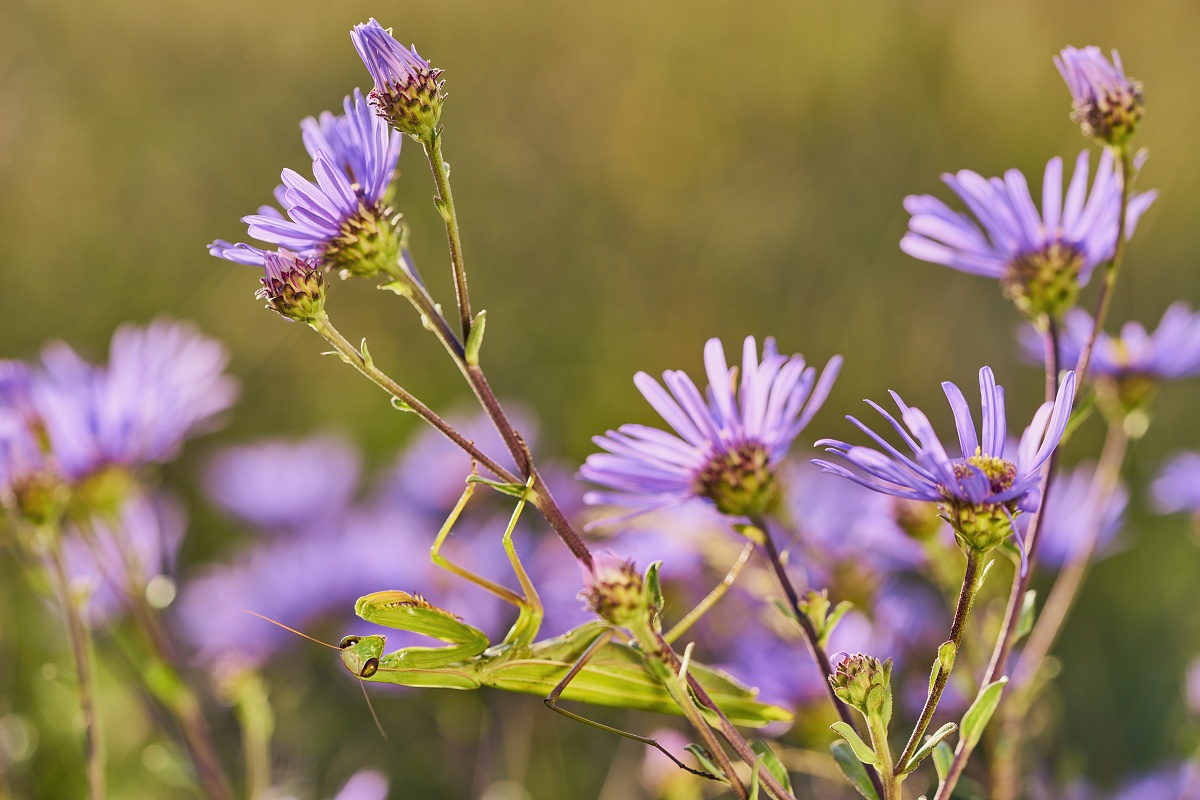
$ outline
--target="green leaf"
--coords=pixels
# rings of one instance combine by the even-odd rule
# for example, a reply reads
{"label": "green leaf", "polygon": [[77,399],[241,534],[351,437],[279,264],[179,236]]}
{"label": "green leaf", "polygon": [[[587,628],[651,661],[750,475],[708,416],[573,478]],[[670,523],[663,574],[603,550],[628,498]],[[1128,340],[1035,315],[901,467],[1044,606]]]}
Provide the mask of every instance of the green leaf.
{"label": "green leaf", "polygon": [[644,584],[651,606],[661,610],[664,602],[659,573],[662,561],[654,561],[647,567],[644,578]]}
{"label": "green leaf", "polygon": [[872,748],[862,740],[851,725],[843,721],[837,721],[830,726],[833,731],[844,738],[858,759],[864,764],[873,765],[878,763],[878,758]]}
{"label": "green leaf", "polygon": [[914,771],[921,761],[931,754],[944,738],[957,729],[957,725],[953,723],[946,723],[929,737],[925,743],[916,751],[903,768],[903,775]]}
{"label": "green leaf", "polygon": [[691,743],[685,747],[687,752],[690,752],[700,765],[702,769],[719,780],[725,781],[726,779],[722,771],[709,757],[708,751],[699,744]]}
{"label": "green leaf", "polygon": [[954,754],[950,747],[944,741],[938,743],[934,749],[933,756],[934,765],[940,782],[944,781],[952,765]]}
{"label": "green leaf", "polygon": [[985,688],[966,712],[961,722],[962,738],[966,743],[968,747],[974,747],[981,737],[1000,700],[1004,687],[1008,681],[1008,677],[1002,677]]}
{"label": "green leaf", "polygon": [[[756,768],[759,763],[765,766],[772,776],[791,793],[792,789],[790,775],[766,742],[761,740],[757,740],[751,743],[751,749],[759,755],[756,761]],[[755,773],[757,778],[757,767]]]}
{"label": "green leaf", "polygon": [[763,757],[759,755],[752,766],[751,783],[749,789],[749,795],[748,800],[758,800],[760,791],[760,785],[759,768],[763,761]]}
{"label": "green leaf", "polygon": [[827,620],[823,634],[827,639],[832,633],[845,614],[853,608],[853,603],[850,601],[842,601],[837,604]]}
{"label": "green leaf", "polygon": [[1028,590],[1024,596],[1013,643],[1014,645],[1026,636],[1031,630],[1034,624],[1036,608],[1036,590]]}
{"label": "green leaf", "polygon": [[861,795],[868,800],[880,800],[865,768],[849,745],[844,741],[836,741],[831,746],[831,750],[839,770]]}
{"label": "green leaf", "polygon": [[393,408],[399,411],[406,412],[414,412],[415,410],[411,405],[397,397],[391,397],[390,402]]}
{"label": "green leaf", "polygon": [[465,346],[464,360],[471,366],[479,366],[479,355],[486,326],[486,310],[481,310],[475,318],[472,323]]}
{"label": "green leaf", "polygon": [[950,673],[955,663],[957,652],[957,647],[953,641],[948,641],[940,645],[938,651],[938,660],[940,668],[946,673]]}

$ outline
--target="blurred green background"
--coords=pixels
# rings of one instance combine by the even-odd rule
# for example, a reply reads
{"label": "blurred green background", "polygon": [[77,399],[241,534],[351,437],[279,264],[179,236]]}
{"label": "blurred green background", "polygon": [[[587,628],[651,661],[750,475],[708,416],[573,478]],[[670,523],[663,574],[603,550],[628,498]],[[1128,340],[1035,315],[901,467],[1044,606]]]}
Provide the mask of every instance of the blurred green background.
{"label": "blurred green background", "polygon": [[[590,435],[624,421],[653,419],[629,380],[635,370],[698,369],[704,339],[771,335],[817,362],[841,352],[848,363],[831,399],[805,436],[844,435],[840,416],[892,387],[948,423],[938,381],[972,384],[979,365],[991,364],[1008,388],[1013,417],[1024,418],[1041,396],[1041,374],[1018,363],[1013,346],[1014,317],[995,284],[910,259],[899,251],[906,193],[947,193],[938,174],[967,167],[989,176],[1015,166],[1038,178],[1049,156],[1071,157],[1087,144],[1067,118],[1070,99],[1050,59],[1064,44],[1118,47],[1129,72],[1145,83],[1148,113],[1137,141],[1153,151],[1138,185],[1162,192],[1136,236],[1111,319],[1153,322],[1176,297],[1199,301],[1194,277],[1200,245],[1197,147],[1200,6],[1186,2],[869,2],[506,2],[450,0],[434,4],[181,1],[150,6],[130,0],[8,0],[0,5],[0,340],[4,357],[29,357],[48,338],[61,337],[98,360],[116,324],[162,314],[190,318],[229,345],[245,394],[226,429],[194,446],[173,474],[186,481],[206,452],[249,437],[339,428],[380,459],[411,433],[413,419],[392,412],[377,391],[338,363],[320,357],[317,337],[260,307],[255,271],[210,258],[203,247],[212,238],[244,239],[238,218],[268,201],[281,167],[307,168],[296,125],[301,117],[340,107],[342,96],[369,80],[348,39],[349,26],[373,15],[447,73],[446,137],[475,306],[488,309],[487,364],[500,396],[522,398],[540,417],[545,450],[578,462],[592,450]],[[1182,669],[1200,647],[1200,557],[1181,518],[1159,521],[1140,512],[1144,493],[1137,487],[1128,549],[1097,567],[1059,649],[1066,670],[1051,706],[1062,719],[1061,755],[1103,783],[1182,751],[1194,740],[1181,700]],[[434,407],[460,406],[469,396],[435,343],[397,301],[362,284],[334,285],[330,311],[349,338],[366,337],[377,360]],[[406,142],[396,206],[409,217],[415,256],[436,295],[452,303],[444,237],[420,148]],[[1132,482],[1140,488],[1169,452],[1200,445],[1194,382],[1163,392],[1154,428],[1132,451]],[[314,708],[295,698],[281,713],[316,737],[337,731],[344,708]],[[326,797],[355,766],[387,766],[393,744],[369,743],[363,764],[330,766],[319,784]],[[227,546],[230,535],[201,520],[186,548],[193,560]],[[1093,422],[1069,448],[1068,462],[1096,453],[1100,427]],[[4,626],[23,620],[18,585],[5,591]],[[560,725],[567,747],[617,747]],[[356,736],[374,736],[358,706]],[[30,684],[4,678],[4,690],[28,692]]]}

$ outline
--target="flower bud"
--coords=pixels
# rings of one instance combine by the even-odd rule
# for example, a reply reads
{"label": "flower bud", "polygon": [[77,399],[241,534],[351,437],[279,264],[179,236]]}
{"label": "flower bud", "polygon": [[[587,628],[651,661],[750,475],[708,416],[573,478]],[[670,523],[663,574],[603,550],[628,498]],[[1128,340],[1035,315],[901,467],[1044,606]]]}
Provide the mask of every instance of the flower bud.
{"label": "flower bud", "polygon": [[370,73],[375,85],[369,96],[369,101],[376,109],[377,113],[397,130],[421,141],[437,133],[444,96],[441,92],[442,82],[438,80],[441,70],[435,69],[413,49],[407,49],[393,38],[390,31],[371,18],[368,23],[354,26],[351,36],[356,49]]}
{"label": "flower bud", "polygon": [[323,312],[325,290],[323,272],[318,266],[282,248],[277,252],[265,252],[264,257],[265,274],[261,281],[263,287],[256,292],[256,297],[267,301],[268,306],[287,319],[305,323],[311,322]]}
{"label": "flower bud", "polygon": [[892,659],[881,662],[876,658],[861,653],[845,656],[836,662],[834,671],[829,680],[836,696],[841,700],[867,717],[882,717],[885,722],[891,717],[891,696],[890,679],[892,668]]}
{"label": "flower bud", "polygon": [[1080,125],[1085,135],[1105,144],[1121,147],[1131,138],[1144,114],[1142,83],[1127,78],[1117,51],[1112,50],[1113,62],[1109,62],[1097,47],[1089,46],[1081,50],[1067,46],[1054,61],[1073,95],[1072,121]]}
{"label": "flower bud", "polygon": [[589,610],[614,625],[626,626],[631,622],[646,615],[650,604],[643,580],[632,562],[621,558],[614,553],[608,552],[596,554],[591,572],[585,570],[585,587],[578,596]]}

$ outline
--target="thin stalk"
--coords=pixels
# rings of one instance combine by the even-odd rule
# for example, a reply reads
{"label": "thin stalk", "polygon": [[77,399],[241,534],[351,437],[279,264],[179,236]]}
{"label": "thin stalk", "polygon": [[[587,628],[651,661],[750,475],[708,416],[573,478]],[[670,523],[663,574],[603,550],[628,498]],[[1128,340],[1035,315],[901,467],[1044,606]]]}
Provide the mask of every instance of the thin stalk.
{"label": "thin stalk", "polygon": [[[960,650],[967,620],[978,592],[978,575],[981,555],[973,550],[968,553],[962,585],[951,628],[949,640],[954,646],[955,658]],[[936,710],[948,681],[951,670],[941,668],[939,660],[936,675],[919,718],[905,747],[896,763],[896,771],[902,770],[919,746]]]}
{"label": "thin stalk", "polygon": [[1126,246],[1125,230],[1132,183],[1132,153],[1127,146],[1121,146],[1118,153],[1122,191],[1116,239],[1112,258],[1107,264],[1097,303],[1092,331],[1081,353],[1076,370],[1077,376],[1077,388],[1083,386],[1088,374],[1094,345],[1102,329],[1111,304],[1113,294]]}
{"label": "thin stalk", "polygon": [[1052,647],[1068,615],[1089,568],[1103,528],[1103,510],[1106,499],[1116,490],[1129,439],[1120,423],[1110,426],[1089,492],[1085,509],[1096,511],[1096,517],[1085,532],[1085,539],[1073,552],[1058,576],[1030,634],[1028,641],[1013,671],[1015,684],[1019,686],[1031,677]]}
{"label": "thin stalk", "polygon": [[900,800],[900,786],[896,773],[899,767],[904,763],[903,759],[894,766],[887,737],[887,727],[882,718],[872,713],[868,718],[868,729],[870,736],[872,748],[879,762],[877,768],[884,785],[882,800]]}
{"label": "thin stalk", "polygon": [[78,693],[85,732],[85,750],[89,800],[104,800],[106,795],[105,786],[106,751],[96,702],[95,683],[95,660],[90,632],[70,594],[70,588],[60,548],[56,540],[51,549],[51,575],[54,587],[59,596],[68,636],[68,644],[76,668]]}
{"label": "thin stalk", "polygon": [[[786,571],[765,520],[761,518],[753,518],[752,522],[763,534],[762,544],[783,592],[803,633],[811,655],[822,674],[821,679],[827,695],[840,719],[858,731],[855,718],[848,707],[837,697],[829,680],[833,673],[833,667],[816,631],[811,622],[801,608],[799,596]],[[865,767],[873,785],[880,797],[884,796],[884,783],[876,769],[872,767]]]}
{"label": "thin stalk", "polygon": [[332,324],[326,315],[323,314],[309,325],[330,343],[344,360],[386,392],[406,405],[422,418],[486,468],[502,481],[513,483],[520,482],[518,478],[480,450],[474,443],[464,437],[440,416],[367,360]]}
{"label": "thin stalk", "polygon": [[440,132],[434,131],[421,140],[438,190],[438,207],[445,223],[451,259],[463,341],[468,339],[472,323],[472,318],[459,227],[449,179],[449,170],[442,153],[442,141]]}
{"label": "thin stalk", "polygon": [[274,728],[274,717],[265,687],[258,674],[252,672],[241,676],[235,692],[237,716],[241,725],[246,773],[246,791],[248,800],[265,800],[271,787],[270,774],[270,743]]}

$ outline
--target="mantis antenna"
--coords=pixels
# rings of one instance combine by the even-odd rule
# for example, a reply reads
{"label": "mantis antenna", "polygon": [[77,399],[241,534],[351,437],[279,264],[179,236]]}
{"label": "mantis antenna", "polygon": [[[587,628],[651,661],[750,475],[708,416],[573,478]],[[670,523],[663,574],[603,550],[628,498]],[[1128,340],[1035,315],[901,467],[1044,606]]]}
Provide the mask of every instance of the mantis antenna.
{"label": "mantis antenna", "polygon": [[[345,648],[333,645],[301,632],[280,622],[248,609],[240,609],[245,613],[249,614],[286,630],[292,633],[315,643],[333,649],[341,650]],[[390,740],[366,691],[364,682],[360,679],[360,686],[367,705],[378,731],[386,742]]]}

